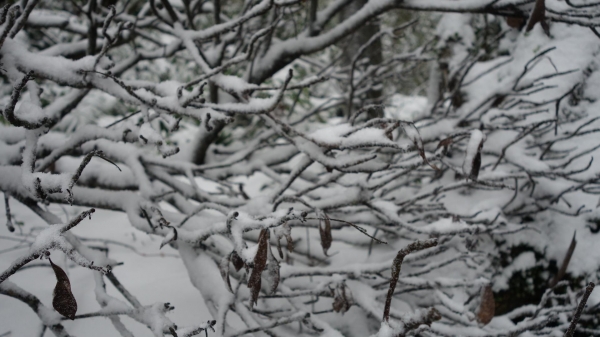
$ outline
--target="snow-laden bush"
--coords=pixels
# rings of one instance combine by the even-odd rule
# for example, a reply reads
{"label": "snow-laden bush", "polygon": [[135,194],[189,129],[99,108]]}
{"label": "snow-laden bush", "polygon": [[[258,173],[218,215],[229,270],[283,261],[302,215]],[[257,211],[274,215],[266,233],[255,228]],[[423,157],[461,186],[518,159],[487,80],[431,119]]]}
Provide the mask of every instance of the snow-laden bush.
{"label": "snow-laden bush", "polygon": [[[592,160],[598,149],[598,33],[600,5],[592,2],[499,0],[372,0],[337,23],[336,15],[351,2],[344,0],[317,3],[291,0],[233,1],[60,1],[28,0],[3,7],[0,17],[2,116],[0,127],[0,189],[4,194],[7,225],[0,239],[18,244],[1,252],[0,293],[27,304],[41,320],[41,331],[69,337],[69,328],[84,327],[96,317],[106,317],[109,326],[101,335],[134,336],[136,320],[154,335],[283,336],[547,336],[600,334],[597,317],[599,300],[592,291],[599,264],[595,248],[600,216],[596,209],[600,166]],[[119,274],[131,267],[115,258],[115,247],[126,247],[147,258],[165,250],[176,253],[209,312],[179,327],[167,315],[174,306],[137,297],[135,285],[143,282],[166,297],[182,295],[174,280],[155,281],[165,263],[138,269],[134,277],[119,280]],[[415,21],[396,27],[384,27],[351,55],[339,55],[338,44],[379,14],[398,9],[463,13],[435,15],[438,31],[419,48],[404,54],[383,53],[384,61],[375,63],[363,58],[380,38],[384,47],[419,28]],[[134,227],[134,234],[161,238],[140,254],[133,241],[77,234],[92,215],[99,224],[117,219],[103,209],[127,215],[113,228]],[[426,64],[431,68],[427,99],[395,95],[386,107],[373,98],[373,89],[387,94],[390,77],[397,83]],[[82,301],[78,291],[88,283],[95,305]],[[53,283],[57,275],[51,310],[42,286]],[[30,324],[0,317],[2,328]],[[20,276],[33,272],[32,267],[45,267],[39,278]]]}

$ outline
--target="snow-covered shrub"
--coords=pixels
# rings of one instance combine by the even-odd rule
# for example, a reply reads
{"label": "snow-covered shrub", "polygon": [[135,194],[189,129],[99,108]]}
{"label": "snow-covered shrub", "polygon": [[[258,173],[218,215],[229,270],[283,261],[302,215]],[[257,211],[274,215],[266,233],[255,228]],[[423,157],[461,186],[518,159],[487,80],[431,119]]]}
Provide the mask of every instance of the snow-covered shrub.
{"label": "snow-covered shrub", "polygon": [[[595,243],[600,215],[596,209],[600,174],[592,155],[598,152],[597,59],[600,43],[594,27],[600,4],[564,1],[374,0],[336,24],[335,17],[350,1],[200,1],[68,1],[30,0],[4,6],[0,16],[0,52],[1,60],[0,189],[4,194],[7,225],[0,239],[19,242],[1,257],[0,293],[27,304],[41,320],[41,330],[68,337],[70,329],[84,328],[96,317],[106,317],[111,326],[100,335],[133,336],[138,322],[154,335],[283,336],[506,336],[527,335],[600,334],[596,316],[598,299],[592,291],[598,268]],[[396,40],[419,24],[415,22],[382,29],[342,64],[336,44],[372,19],[392,9],[452,12],[433,16],[439,22],[436,33],[419,48],[402,54],[384,53],[385,59],[375,65],[363,57],[377,38]],[[166,315],[175,308],[169,303],[138,298],[135,285],[148,284],[148,295],[181,296],[180,274],[171,273],[171,265],[121,265],[117,247],[125,247],[148,259],[165,250],[175,253],[208,312],[178,326]],[[390,95],[383,86],[391,76],[403,77],[426,64],[431,68],[427,97],[393,96],[389,105],[371,104],[373,89]],[[102,224],[113,229],[132,228],[130,240],[101,237]],[[51,308],[39,287],[53,282],[57,279]],[[93,216],[97,226],[94,238],[77,231]],[[139,253],[135,235],[160,239]],[[95,303],[78,300],[86,283]],[[48,267],[36,277],[21,277],[34,267]],[[1,327],[27,325],[0,317]],[[121,272],[130,268],[137,274],[120,279]]]}

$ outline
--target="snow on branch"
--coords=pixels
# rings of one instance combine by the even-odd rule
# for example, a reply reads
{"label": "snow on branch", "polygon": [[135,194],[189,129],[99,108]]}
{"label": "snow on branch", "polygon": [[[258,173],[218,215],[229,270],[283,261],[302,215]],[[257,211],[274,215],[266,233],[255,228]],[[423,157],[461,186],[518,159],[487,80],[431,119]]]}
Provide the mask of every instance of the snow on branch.
{"label": "snow on branch", "polygon": [[[577,332],[600,335],[593,326],[598,306],[584,306],[595,299],[575,281],[590,276],[599,264],[583,247],[592,247],[593,235],[579,235],[576,250],[572,232],[595,234],[599,230],[596,207],[600,181],[593,156],[599,152],[596,57],[600,7],[591,2],[499,0],[371,0],[343,15],[352,4],[346,0],[312,3],[310,12],[303,1],[248,1],[224,10],[222,1],[151,1],[141,7],[137,2],[117,1],[110,8],[95,0],[86,3],[29,0],[24,8],[8,4],[0,11],[0,47],[3,105],[0,127],[0,191],[4,193],[6,222],[10,239],[22,239],[21,211],[24,207],[51,224],[25,238],[26,252],[0,274],[0,293],[30,305],[45,326],[58,336],[68,336],[59,316],[8,278],[58,249],[94,280],[98,309],[78,315],[73,304],[59,311],[72,320],[103,316],[121,336],[132,337],[126,316],[148,328],[154,336],[219,335],[322,336],[468,336],[547,335]],[[96,209],[121,212],[126,225],[156,240],[144,258],[174,249],[212,317],[199,317],[190,327],[179,327],[168,317],[174,306],[163,302],[149,304],[112,271],[112,240],[84,239],[70,232]],[[440,26],[416,38],[425,23],[411,21],[397,29],[382,29],[346,53],[339,46],[370,23],[388,25],[377,17],[394,9],[464,13],[431,17]],[[390,102],[393,80],[421,81],[414,93],[427,86],[419,72],[431,66],[430,100],[412,110],[403,105],[426,99],[394,95]],[[502,299],[515,279],[536,268],[545,269],[528,304]],[[67,274],[52,262],[59,290],[70,290],[57,302],[74,303]],[[508,32],[503,18],[530,19],[528,33]],[[57,212],[59,208],[86,207],[85,211],[64,224]],[[376,64],[368,55],[381,41],[385,60]],[[410,44],[419,39],[416,49],[397,51],[396,40]],[[557,272],[547,266],[566,255]],[[108,294],[117,290],[123,300]],[[550,38],[539,29],[549,28]]]}

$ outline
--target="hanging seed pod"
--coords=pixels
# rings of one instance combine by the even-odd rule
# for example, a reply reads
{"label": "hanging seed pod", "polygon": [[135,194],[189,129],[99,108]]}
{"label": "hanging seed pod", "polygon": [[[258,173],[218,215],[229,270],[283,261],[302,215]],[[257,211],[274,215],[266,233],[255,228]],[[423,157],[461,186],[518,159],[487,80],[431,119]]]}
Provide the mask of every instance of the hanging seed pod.
{"label": "hanging seed pod", "polygon": [[56,311],[62,315],[72,320],[74,319],[77,309],[77,303],[72,293],[69,279],[66,273],[60,267],[56,265],[49,259],[57,279],[57,283],[54,289],[53,296],[53,306]]}

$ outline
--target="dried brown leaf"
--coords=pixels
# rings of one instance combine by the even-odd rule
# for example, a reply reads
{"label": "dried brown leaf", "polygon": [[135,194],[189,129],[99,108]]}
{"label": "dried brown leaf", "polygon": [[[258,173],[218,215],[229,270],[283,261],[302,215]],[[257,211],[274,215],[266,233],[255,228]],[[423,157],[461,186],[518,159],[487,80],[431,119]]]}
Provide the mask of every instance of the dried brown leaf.
{"label": "dried brown leaf", "polygon": [[73,295],[71,290],[70,281],[67,275],[63,270],[63,269],[56,265],[49,259],[57,279],[57,283],[54,289],[53,296],[53,306],[56,311],[62,315],[72,320],[74,319],[77,309],[77,303]]}
{"label": "dried brown leaf", "polygon": [[268,266],[268,273],[271,286],[270,293],[273,294],[276,292],[278,285],[280,281],[280,266],[278,261],[274,260],[274,261],[269,263]]}
{"label": "dried brown leaf", "polygon": [[231,253],[225,257],[222,258],[219,264],[219,268],[221,276],[223,279],[228,290],[232,293],[234,293],[233,292],[229,276],[229,264],[231,260],[232,256],[233,253]]}
{"label": "dried brown leaf", "polygon": [[472,167],[471,171],[469,175],[469,179],[473,180],[477,180],[481,165],[481,146],[478,151],[474,157],[472,163]]}
{"label": "dried brown leaf", "polygon": [[[479,175],[479,171],[481,168],[481,151],[483,148],[483,143],[485,140],[485,136],[481,135],[481,140],[480,138],[479,143],[477,146],[477,151],[473,157],[470,163],[468,163],[468,157],[470,156],[469,152],[472,146],[475,145],[478,140],[477,138],[474,138],[475,133],[472,133],[469,143],[467,151],[467,155],[463,164],[463,169],[464,173],[467,178],[472,180],[476,180]],[[498,160],[497,165],[500,160]]]}
{"label": "dried brown leaf", "polygon": [[268,254],[269,240],[270,234],[268,229],[262,229],[259,236],[258,243],[258,249],[254,258],[253,264],[253,269],[248,282],[248,287],[251,291],[251,306],[257,303],[258,296],[260,292],[261,286],[261,275],[265,268],[267,264]]}
{"label": "dried brown leaf", "polygon": [[280,238],[278,238],[277,243],[277,250],[279,255],[282,260],[283,258],[284,257],[283,252],[281,247]]}
{"label": "dried brown leaf", "polygon": [[439,149],[441,147],[447,148],[449,146],[453,143],[453,138],[451,137],[449,137],[442,140],[438,143],[437,149]]}
{"label": "dried brown leaf", "polygon": [[251,299],[250,304],[252,308],[253,306],[253,305],[257,304],[257,302],[260,292],[262,280],[261,281],[260,276],[257,281],[256,280],[250,288],[251,292]]}
{"label": "dried brown leaf", "polygon": [[352,300],[352,295],[343,282],[334,292],[334,300],[332,305],[334,312],[344,313],[348,311],[352,305],[353,301]]}
{"label": "dried brown leaf", "polygon": [[238,271],[243,267],[244,267],[245,264],[242,258],[238,255],[236,251],[233,251],[231,254],[231,261],[234,266],[235,270]]}
{"label": "dried brown leaf", "polygon": [[288,252],[293,252],[294,248],[294,242],[291,236],[287,236],[289,237],[286,237],[287,245]]}
{"label": "dried brown leaf", "polygon": [[517,29],[521,29],[524,23],[524,19],[520,17],[506,17],[505,20],[509,27]]}
{"label": "dried brown leaf", "polygon": [[270,245],[268,251],[268,261],[267,268],[268,274],[268,279],[271,286],[270,293],[274,294],[277,288],[280,281],[280,267],[279,263],[276,259],[273,254]]}
{"label": "dried brown leaf", "polygon": [[545,15],[546,9],[545,4],[545,0],[536,0],[534,8],[531,13],[530,17],[527,23],[526,30],[528,32],[532,30],[535,24],[539,22],[543,29],[545,33],[549,36],[549,28],[547,22],[545,21],[546,17]]}
{"label": "dried brown leaf", "polygon": [[[319,230],[321,242],[321,245],[323,249],[324,255],[328,256],[327,251],[331,247],[332,239],[331,226],[331,222],[328,216],[325,212],[321,212],[321,216],[319,218]],[[324,222],[324,227],[323,225]]]}
{"label": "dried brown leaf", "polygon": [[492,290],[491,285],[487,285],[482,289],[481,296],[481,300],[479,308],[477,314],[477,321],[483,325],[487,325],[491,321],[495,314],[495,304],[494,295]]}

